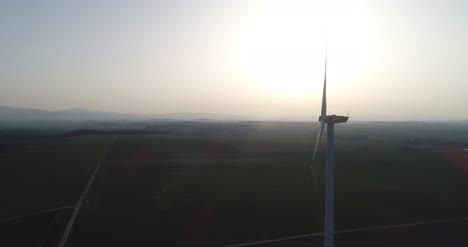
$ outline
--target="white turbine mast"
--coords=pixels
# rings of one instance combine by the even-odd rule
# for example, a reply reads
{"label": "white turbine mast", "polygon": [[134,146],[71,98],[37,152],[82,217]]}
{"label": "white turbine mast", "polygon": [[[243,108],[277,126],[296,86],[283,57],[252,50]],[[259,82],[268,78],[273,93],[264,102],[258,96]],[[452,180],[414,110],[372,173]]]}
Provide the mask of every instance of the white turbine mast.
{"label": "white turbine mast", "polygon": [[324,81],[321,112],[319,119],[320,124],[313,156],[313,160],[315,158],[317,147],[324,129],[325,123],[327,126],[327,139],[326,162],[325,187],[325,201],[324,246],[327,247],[334,247],[334,125],[340,123],[348,122],[349,115],[347,116],[327,115],[326,111],[327,109],[326,89],[327,83],[327,35],[326,33],[325,48],[325,66]]}

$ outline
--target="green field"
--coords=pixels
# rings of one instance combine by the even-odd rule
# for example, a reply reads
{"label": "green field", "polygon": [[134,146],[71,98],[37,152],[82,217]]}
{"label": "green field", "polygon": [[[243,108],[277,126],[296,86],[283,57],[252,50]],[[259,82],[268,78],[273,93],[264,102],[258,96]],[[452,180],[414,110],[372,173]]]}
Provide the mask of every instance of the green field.
{"label": "green field", "polygon": [[81,137],[56,139],[34,142],[27,146],[6,152],[0,153],[1,179],[0,194],[4,197],[0,213],[1,218],[24,214],[56,207],[74,205],[81,194],[98,160],[102,159],[112,140],[108,137],[88,137]]}
{"label": "green field", "polygon": [[[2,197],[2,204],[0,208],[0,219],[4,219],[56,208],[72,206],[76,204],[98,161],[103,158],[114,137],[97,137],[87,136],[85,137],[61,138],[49,138],[42,140],[34,140],[20,147],[0,153],[0,184],[0,193]],[[0,222],[0,246],[46,246],[56,242],[56,238],[62,233],[67,220],[70,216],[71,209],[64,209],[42,215],[26,217],[10,221]]]}
{"label": "green field", "polygon": [[[0,154],[2,169],[9,172],[2,181],[2,191],[9,203],[1,211],[4,216],[73,204],[77,201],[98,160],[103,158],[104,162],[92,186],[66,246],[217,246],[317,232],[323,231],[324,168],[325,158],[323,142],[314,164],[316,171],[316,180],[307,175],[307,167],[312,161],[312,153],[315,142],[316,125],[305,123],[156,123],[145,128],[146,133],[119,135],[87,135],[38,141]],[[459,166],[468,160],[463,148],[468,142],[467,125],[447,126],[443,124],[413,123],[358,123],[336,128],[336,230],[367,226],[381,225],[468,216],[468,174]],[[455,155],[466,160],[454,160]]]}

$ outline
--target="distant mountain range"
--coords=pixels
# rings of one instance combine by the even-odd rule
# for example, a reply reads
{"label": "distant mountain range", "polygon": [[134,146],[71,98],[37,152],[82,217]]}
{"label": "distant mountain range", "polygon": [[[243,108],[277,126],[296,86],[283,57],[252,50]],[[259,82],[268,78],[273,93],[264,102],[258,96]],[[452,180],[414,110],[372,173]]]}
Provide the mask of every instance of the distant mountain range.
{"label": "distant mountain range", "polygon": [[177,113],[153,115],[147,114],[140,114],[118,113],[108,112],[92,111],[81,109],[70,109],[58,111],[51,111],[39,109],[30,109],[5,106],[0,106],[0,122],[42,122],[65,121],[132,121],[155,120],[186,120],[190,121],[197,120],[222,120],[226,121],[233,120],[243,120],[254,119],[253,117],[205,113]]}
{"label": "distant mountain range", "polygon": [[[5,106],[0,106],[0,123],[36,122],[74,122],[97,121],[144,121],[148,120],[161,121],[167,120],[188,121],[230,121],[253,120],[280,121],[315,121],[319,116],[296,116],[272,118],[263,118],[252,116],[247,116],[207,113],[199,113],[187,112],[163,114],[135,114],[93,111],[82,109],[70,109],[58,111],[51,111],[39,109],[30,109]],[[410,120],[404,120],[404,118],[397,118],[388,116],[368,115],[351,115],[351,120],[356,121],[443,121],[463,123],[468,123],[468,119],[462,120],[423,120],[431,118],[420,117]]]}

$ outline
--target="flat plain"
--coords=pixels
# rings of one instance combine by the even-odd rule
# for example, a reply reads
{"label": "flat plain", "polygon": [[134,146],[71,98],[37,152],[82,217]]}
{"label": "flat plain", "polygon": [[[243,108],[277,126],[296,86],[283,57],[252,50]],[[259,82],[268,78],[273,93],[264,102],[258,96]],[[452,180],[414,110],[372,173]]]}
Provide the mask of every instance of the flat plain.
{"label": "flat plain", "polygon": [[[76,203],[97,161],[103,159],[103,164],[98,173],[72,231],[67,246],[219,246],[319,232],[323,231],[324,168],[325,162],[324,141],[320,147],[316,160],[311,160],[318,126],[314,123],[262,122],[209,123],[191,122],[157,122],[149,124],[138,132],[103,132],[85,131],[38,140],[0,153],[3,173],[10,180],[2,180],[4,193],[10,206],[2,207],[1,214],[5,217]],[[424,123],[359,122],[336,127],[336,229],[341,230],[372,226],[406,223],[468,216],[468,152],[464,151],[468,142],[468,125],[461,123]],[[445,246],[440,242],[426,240],[437,231],[437,226],[426,234],[418,228],[337,235],[337,246],[362,246],[363,242],[384,242],[391,246],[409,246],[416,242],[427,242],[426,246]],[[468,233],[468,223],[444,224],[443,229],[455,228],[461,237]],[[306,244],[321,241],[309,239],[295,242],[299,246]],[[462,237],[457,240],[462,247],[468,240]],[[283,242],[284,246],[294,246],[292,242]],[[312,173],[308,173],[309,164],[313,167]],[[438,239],[445,239],[442,230]]]}

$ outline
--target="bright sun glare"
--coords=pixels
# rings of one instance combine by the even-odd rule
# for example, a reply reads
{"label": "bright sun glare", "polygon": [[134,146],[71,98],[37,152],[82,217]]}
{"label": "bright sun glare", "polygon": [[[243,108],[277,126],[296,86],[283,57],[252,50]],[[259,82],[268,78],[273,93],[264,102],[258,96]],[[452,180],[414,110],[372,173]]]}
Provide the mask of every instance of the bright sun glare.
{"label": "bright sun glare", "polygon": [[328,30],[328,53],[329,61],[328,66],[329,78],[334,80],[332,88],[337,87],[356,79],[362,71],[365,61],[368,56],[365,51],[367,45],[362,20],[365,13],[349,4],[341,3],[339,8],[327,8],[323,1],[265,1],[257,7],[239,33],[236,51],[236,57],[246,79],[258,85],[261,90],[267,90],[274,94],[290,96],[311,95],[320,90],[323,79],[325,42],[325,22]]}

